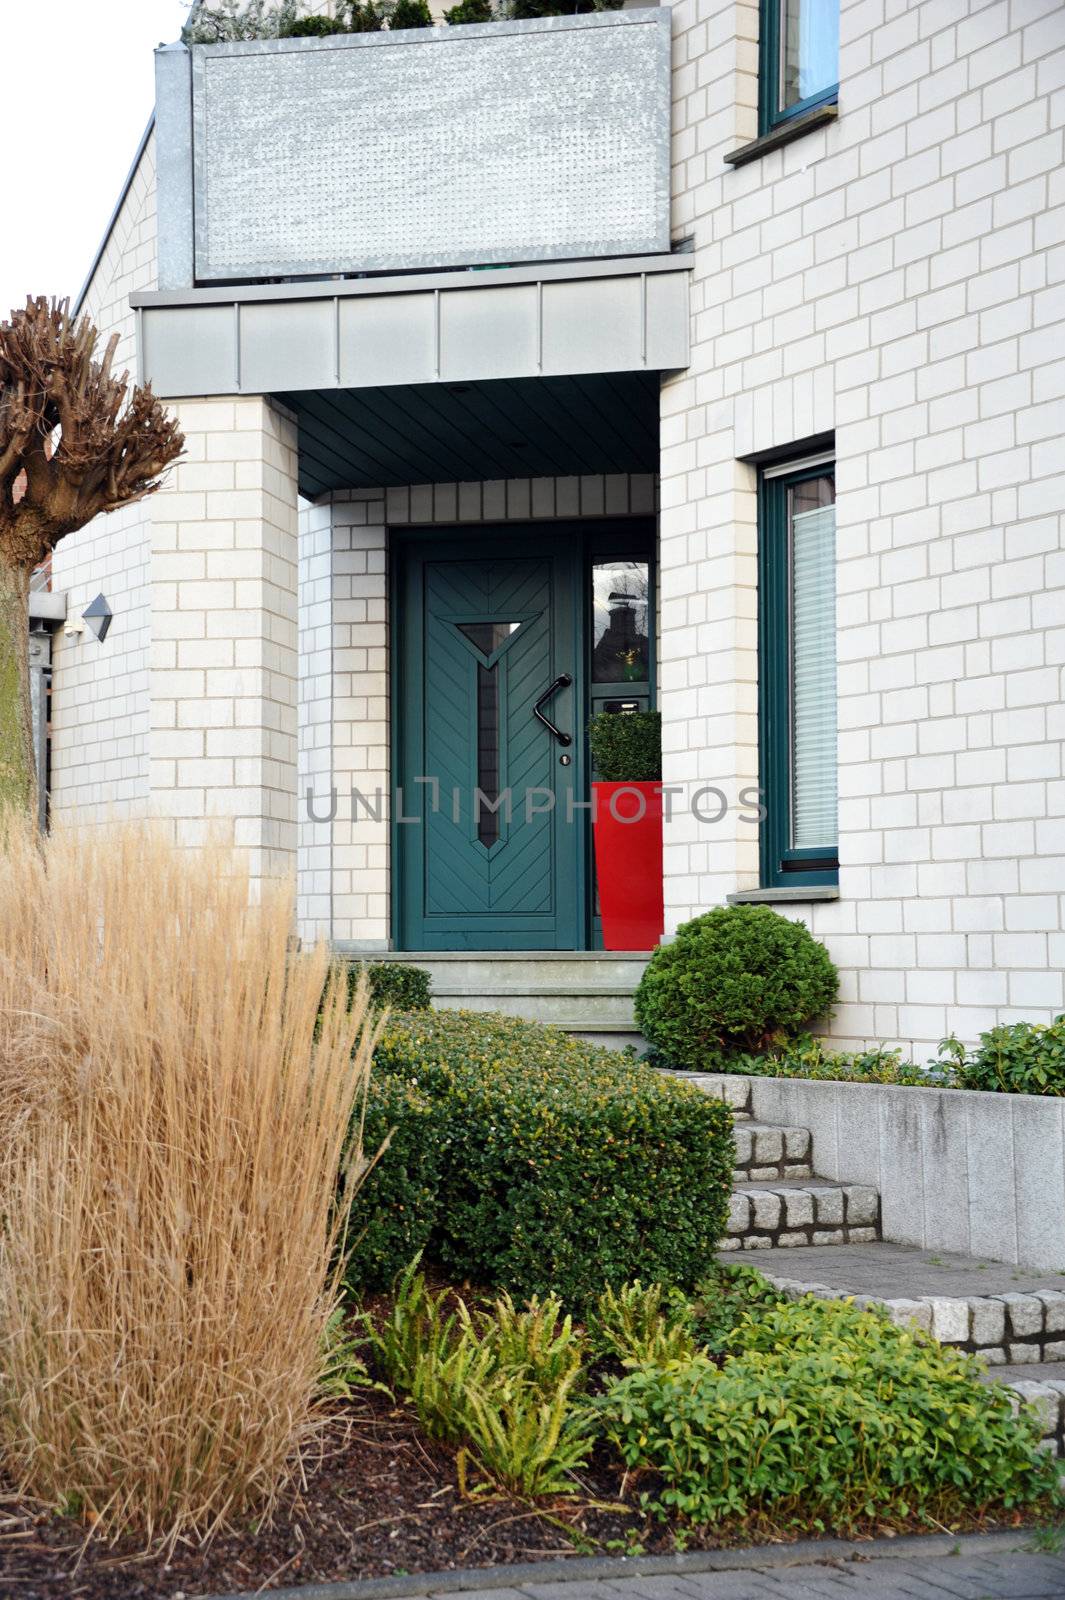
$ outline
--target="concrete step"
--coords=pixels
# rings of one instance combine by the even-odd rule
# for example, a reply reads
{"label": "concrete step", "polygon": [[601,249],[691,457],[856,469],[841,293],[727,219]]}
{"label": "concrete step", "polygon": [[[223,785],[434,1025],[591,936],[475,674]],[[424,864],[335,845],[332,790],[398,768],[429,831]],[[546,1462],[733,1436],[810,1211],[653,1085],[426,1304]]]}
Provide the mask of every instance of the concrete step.
{"label": "concrete step", "polygon": [[624,986],[634,991],[649,959],[648,953],[588,951],[459,951],[455,952],[374,952],[349,959],[383,960],[416,965],[430,972],[434,986],[470,988],[526,985],[551,989],[561,985],[602,984]]}
{"label": "concrete step", "polygon": [[535,1019],[540,1022],[563,1026],[573,1018],[591,1020],[600,1030],[607,1025],[622,1025],[630,1032],[637,1032],[633,1011],[632,989],[625,986],[600,984],[518,985],[483,984],[475,988],[442,982],[434,983],[433,1003],[436,1008],[499,1012],[505,1015]]}
{"label": "concrete step", "polygon": [[[867,1186],[837,1184],[814,1179],[791,1181],[778,1180],[770,1183],[737,1183],[731,1196],[726,1238],[721,1242],[722,1251],[787,1249],[788,1253],[803,1246],[841,1247],[847,1244],[870,1243],[879,1239],[880,1223],[879,1194]],[[759,1260],[759,1270],[765,1270],[764,1260]]]}
{"label": "concrete step", "polygon": [[648,959],[646,953],[546,951],[484,952],[401,952],[378,951],[353,953],[348,959],[383,960],[418,966],[430,974],[434,1008],[492,1012],[556,1026],[575,1036],[618,1049],[631,1046],[639,1051],[647,1048],[634,1020],[633,996]]}
{"label": "concrete step", "polygon": [[733,1129],[736,1149],[735,1178],[737,1183],[749,1182],[762,1183],[779,1179],[792,1180],[812,1178],[813,1174],[810,1158],[811,1138],[809,1130],[799,1127],[788,1127],[757,1122],[749,1118],[737,1122]]}

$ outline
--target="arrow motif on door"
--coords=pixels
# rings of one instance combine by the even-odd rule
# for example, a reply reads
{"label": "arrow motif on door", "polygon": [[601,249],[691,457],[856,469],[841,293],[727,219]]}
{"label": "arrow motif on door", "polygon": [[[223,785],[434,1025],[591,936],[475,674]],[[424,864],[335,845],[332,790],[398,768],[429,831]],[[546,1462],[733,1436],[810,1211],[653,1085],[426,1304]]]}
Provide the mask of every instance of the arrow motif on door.
{"label": "arrow motif on door", "polygon": [[512,619],[453,621],[453,625],[477,655],[476,722],[476,759],[477,789],[482,799],[476,808],[477,838],[488,851],[500,837],[500,684],[499,661],[525,622],[536,618],[521,617]]}

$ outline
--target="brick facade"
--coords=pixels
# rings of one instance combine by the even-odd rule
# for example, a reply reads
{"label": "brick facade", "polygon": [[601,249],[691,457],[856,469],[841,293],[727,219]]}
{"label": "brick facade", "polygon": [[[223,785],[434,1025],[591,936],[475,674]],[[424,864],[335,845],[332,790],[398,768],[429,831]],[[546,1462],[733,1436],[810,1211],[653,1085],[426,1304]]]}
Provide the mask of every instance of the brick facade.
{"label": "brick facade", "polygon": [[[755,134],[757,8],[727,0],[681,0],[675,7],[674,227],[695,241],[692,366],[664,385],[662,407],[662,664],[667,774],[676,782],[757,782],[756,468],[742,458],[834,430],[837,460],[841,875],[838,902],[786,908],[825,938],[843,971],[844,991],[833,1032],[843,1040],[901,1040],[926,1054],[949,1029],[969,1037],[998,1019],[1047,1019],[1064,1006],[1065,787],[1062,776],[1065,557],[1062,553],[1065,290],[1063,146],[1065,29],[1057,0],[1007,0],[945,7],[940,0],[843,0],[841,22],[839,121],[734,171],[723,156]],[[680,814],[668,831],[666,888],[669,926],[759,880],[756,831],[738,822],[704,830]]]}
{"label": "brick facade", "polygon": [[[834,433],[837,467],[841,874],[838,900],[781,907],[825,938],[844,975],[834,1034],[841,1042],[900,1041],[925,1056],[950,1029],[969,1038],[998,1019],[1046,1019],[1063,1008],[1065,570],[1061,433],[1065,424],[1065,30],[1059,0],[842,0],[839,120],[737,169],[723,158],[757,131],[757,5],[747,0],[678,0],[674,8],[674,239],[693,240],[692,365],[662,386],[660,482],[592,477],[344,492],[301,512],[297,561],[294,428],[284,413],[262,400],[181,402],[190,448],[164,497],[82,531],[58,548],[55,580],[76,613],[101,589],[116,611],[108,641],[60,640],[55,671],[54,803],[60,816],[153,807],[193,842],[211,817],[227,816],[266,876],[299,867],[300,928],[353,945],[380,945],[389,935],[388,820],[352,826],[346,793],[389,788],[388,527],[650,513],[660,500],[659,675],[667,783],[722,788],[731,799],[758,780],[757,456]],[[758,833],[735,806],[720,824],[700,825],[678,804],[666,838],[667,927],[758,883]],[[154,282],[152,145],[148,146],[85,301],[103,331],[120,329],[122,358],[132,361],[135,329],[127,295]],[[296,794],[341,795],[336,822],[295,824]]]}

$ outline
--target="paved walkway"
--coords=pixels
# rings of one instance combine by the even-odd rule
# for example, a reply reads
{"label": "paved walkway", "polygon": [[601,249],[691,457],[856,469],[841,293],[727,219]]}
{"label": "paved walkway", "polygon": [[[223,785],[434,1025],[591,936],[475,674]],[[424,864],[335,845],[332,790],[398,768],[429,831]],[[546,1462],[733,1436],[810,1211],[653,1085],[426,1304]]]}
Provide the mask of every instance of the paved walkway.
{"label": "paved walkway", "polygon": [[[664,1558],[586,1559],[487,1570],[304,1586],[272,1592],[274,1600],[498,1600],[1059,1600],[1065,1598],[1065,1529],[1055,1539],[1042,1539],[1026,1533],[951,1538],[900,1538],[856,1546],[833,1540],[783,1547],[690,1554]],[[242,1594],[229,1600],[255,1600]]]}

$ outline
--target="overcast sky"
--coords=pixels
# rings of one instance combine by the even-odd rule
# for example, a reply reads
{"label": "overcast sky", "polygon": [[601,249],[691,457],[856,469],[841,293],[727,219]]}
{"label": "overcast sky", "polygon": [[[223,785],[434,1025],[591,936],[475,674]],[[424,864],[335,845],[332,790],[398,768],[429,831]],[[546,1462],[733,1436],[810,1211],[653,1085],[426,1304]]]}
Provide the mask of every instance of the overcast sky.
{"label": "overcast sky", "polygon": [[153,47],[177,39],[189,6],[179,0],[0,0],[0,68],[2,72],[4,121],[10,150],[4,207],[0,208],[0,319],[29,293],[75,297],[89,269],[154,104]]}

